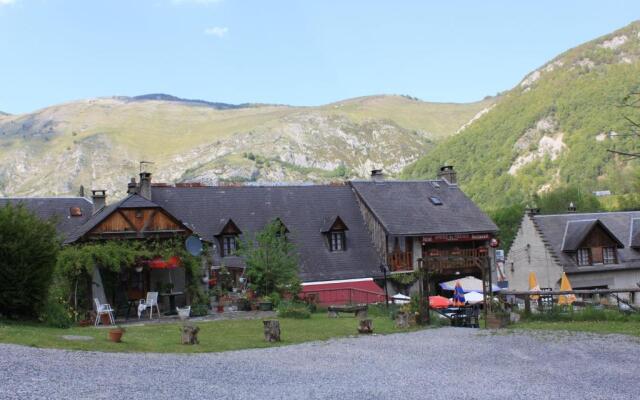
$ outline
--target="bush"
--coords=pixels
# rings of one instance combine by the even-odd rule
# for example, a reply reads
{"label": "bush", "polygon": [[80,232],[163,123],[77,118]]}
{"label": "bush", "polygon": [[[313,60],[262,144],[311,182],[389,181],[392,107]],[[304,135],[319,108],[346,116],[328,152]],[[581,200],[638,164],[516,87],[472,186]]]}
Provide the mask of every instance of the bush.
{"label": "bush", "polygon": [[57,328],[69,328],[73,325],[74,321],[73,316],[69,310],[67,306],[57,301],[52,301],[46,303],[43,308],[40,318],[44,323],[50,326]]}
{"label": "bush", "polygon": [[204,316],[208,315],[208,306],[204,304],[195,304],[191,306],[191,316],[193,317],[197,317]]}
{"label": "bush", "polygon": [[30,318],[37,317],[43,309],[54,270],[56,259],[60,246],[60,242],[53,221],[43,221],[25,208],[21,206],[15,207],[10,204],[0,208],[0,313],[10,317],[25,317]]}
{"label": "bush", "polygon": [[576,310],[571,306],[566,307],[562,306],[554,305],[550,310],[538,313],[531,313],[527,315],[523,315],[523,319],[530,321],[543,321],[547,322],[570,321],[618,321],[623,322],[640,320],[640,315],[636,314],[628,315],[616,310],[594,307],[587,307],[580,310]]}
{"label": "bush", "polygon": [[311,317],[311,313],[305,303],[286,301],[281,301],[277,309],[277,313],[278,317],[285,318],[303,319],[307,319]]}

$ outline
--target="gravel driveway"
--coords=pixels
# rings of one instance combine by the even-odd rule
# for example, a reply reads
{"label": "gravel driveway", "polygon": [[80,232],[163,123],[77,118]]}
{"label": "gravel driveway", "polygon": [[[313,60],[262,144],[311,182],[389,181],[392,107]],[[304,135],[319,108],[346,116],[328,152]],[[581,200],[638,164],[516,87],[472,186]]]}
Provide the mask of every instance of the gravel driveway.
{"label": "gravel driveway", "polygon": [[541,332],[499,334],[462,328],[442,328],[402,334],[341,339],[275,348],[195,355],[99,353],[40,349],[0,344],[0,399],[129,399],[180,399],[203,398],[246,399],[457,399],[640,399],[640,341],[631,337]]}

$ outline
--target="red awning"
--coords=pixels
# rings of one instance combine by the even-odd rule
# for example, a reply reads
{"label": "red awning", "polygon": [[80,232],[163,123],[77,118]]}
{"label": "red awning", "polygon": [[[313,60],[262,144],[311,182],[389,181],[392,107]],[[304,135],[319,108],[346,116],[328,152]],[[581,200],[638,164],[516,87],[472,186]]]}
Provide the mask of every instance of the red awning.
{"label": "red awning", "polygon": [[313,295],[316,299],[319,305],[324,305],[356,304],[355,303],[363,304],[385,302],[385,292],[371,279],[368,280],[344,281],[329,281],[315,284],[313,283],[303,285],[301,296],[306,297]]}

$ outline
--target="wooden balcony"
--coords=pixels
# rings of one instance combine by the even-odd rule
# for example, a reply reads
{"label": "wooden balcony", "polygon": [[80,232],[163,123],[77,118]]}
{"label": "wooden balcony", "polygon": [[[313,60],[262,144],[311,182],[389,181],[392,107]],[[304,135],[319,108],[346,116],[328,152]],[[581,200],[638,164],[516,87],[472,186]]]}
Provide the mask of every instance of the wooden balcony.
{"label": "wooden balcony", "polygon": [[488,249],[483,247],[478,248],[472,248],[462,249],[458,248],[450,249],[445,249],[431,248],[426,251],[423,258],[427,268],[433,271],[440,271],[456,269],[472,269],[480,267],[485,267],[483,260],[488,254]]}
{"label": "wooden balcony", "polygon": [[388,265],[391,271],[392,272],[413,271],[413,253],[411,252],[394,251],[388,255]]}

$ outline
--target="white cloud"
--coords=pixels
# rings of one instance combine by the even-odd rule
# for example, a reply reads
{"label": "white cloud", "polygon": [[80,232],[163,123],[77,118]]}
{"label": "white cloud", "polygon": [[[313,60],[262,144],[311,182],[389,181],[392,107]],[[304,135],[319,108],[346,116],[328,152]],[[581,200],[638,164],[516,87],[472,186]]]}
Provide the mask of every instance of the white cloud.
{"label": "white cloud", "polygon": [[[208,5],[218,3],[222,1],[223,0],[171,0],[172,3],[178,5],[187,4],[204,5]],[[4,0],[0,0],[0,2],[2,1]],[[12,0],[7,0],[10,1]]]}
{"label": "white cloud", "polygon": [[227,27],[219,27],[215,26],[217,27],[210,27],[205,29],[204,32],[205,35],[216,36],[220,38],[226,36],[229,30]]}
{"label": "white cloud", "polygon": [[0,6],[8,5],[13,4],[17,1],[15,0],[0,0]]}

